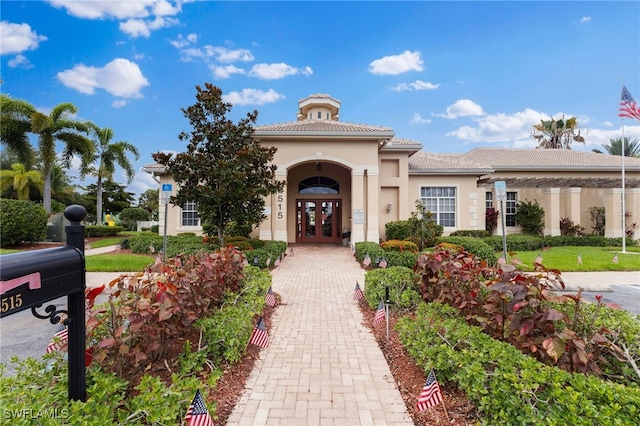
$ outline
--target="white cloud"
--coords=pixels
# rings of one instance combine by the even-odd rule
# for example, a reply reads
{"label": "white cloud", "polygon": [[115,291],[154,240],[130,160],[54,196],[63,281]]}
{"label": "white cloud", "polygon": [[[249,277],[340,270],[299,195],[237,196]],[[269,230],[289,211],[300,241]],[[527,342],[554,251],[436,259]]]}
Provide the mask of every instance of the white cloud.
{"label": "white cloud", "polygon": [[115,96],[126,98],[139,98],[143,97],[140,91],[142,88],[149,85],[149,83],[142,73],[137,64],[126,59],[117,58],[101,68],[93,67],[89,67],[82,64],[76,66],[72,69],[63,71],[57,74],[58,78],[65,86],[86,94],[94,94],[96,89],[102,89]]}
{"label": "white cloud", "polygon": [[180,13],[183,1],[178,1],[173,4],[166,0],[107,1],[84,1],[48,0],[52,6],[59,9],[65,8],[68,14],[79,18],[92,19],[108,19],[112,18],[121,21],[119,29],[132,37],[149,37],[151,31],[166,27],[174,26],[180,22],[176,19],[171,17]]}
{"label": "white cloud", "polygon": [[523,147],[526,146],[531,147],[536,146],[536,141],[530,137],[530,132],[534,124],[538,124],[543,119],[548,120],[550,115],[527,108],[523,111],[509,115],[501,113],[489,115],[474,119],[476,123],[474,126],[463,126],[454,131],[447,133],[447,136],[453,136],[463,140],[478,142],[494,143],[499,142],[514,142]]}
{"label": "white cloud", "polygon": [[249,62],[255,59],[252,53],[246,49],[229,49],[225,47],[219,46],[206,45],[201,48],[195,46],[198,39],[197,34],[190,34],[184,38],[181,34],[176,40],[170,41],[170,44],[175,47],[180,51],[182,61],[188,62],[197,59],[205,61],[212,60],[223,63],[242,62]]}
{"label": "white cloud", "polygon": [[585,23],[590,21],[591,19],[591,17],[589,16],[585,16],[581,18],[579,22],[581,23]]}
{"label": "white cloud", "polygon": [[303,75],[312,75],[313,73],[312,69],[308,66],[302,69],[290,66],[284,63],[277,63],[267,64],[263,63],[254,65],[249,72],[249,76],[261,79],[268,80],[280,79],[292,75],[302,74]]}
{"label": "white cloud", "polygon": [[112,107],[117,109],[126,106],[128,103],[129,102],[123,99],[117,99],[112,102]]}
{"label": "white cloud", "polygon": [[135,176],[131,183],[127,188],[127,191],[137,194],[135,198],[138,199],[139,195],[149,189],[158,189],[158,184],[153,178],[151,174],[144,172],[141,169]]}
{"label": "white cloud", "polygon": [[241,92],[233,91],[226,95],[223,95],[223,101],[228,102],[234,105],[262,105],[276,102],[285,98],[286,97],[270,88],[267,92],[256,89],[243,89]]}
{"label": "white cloud", "polygon": [[11,23],[7,21],[0,21],[0,55],[11,54],[18,54],[28,50],[34,50],[39,47],[39,42],[47,40],[47,37],[39,35],[33,31],[29,25],[25,23],[19,24]]}
{"label": "white cloud", "polygon": [[225,79],[231,77],[232,74],[245,74],[245,70],[239,68],[232,65],[220,66],[214,65],[210,65],[209,68],[213,73],[214,77],[218,79]]}
{"label": "white cloud", "polygon": [[423,71],[423,61],[421,58],[421,54],[419,51],[411,52],[407,50],[398,55],[385,56],[385,57],[372,61],[369,65],[369,72],[373,74],[384,75],[395,75],[410,71]]}
{"label": "white cloud", "polygon": [[413,123],[430,123],[433,122],[429,119],[421,117],[421,115],[415,112],[411,121]]}
{"label": "white cloud", "polygon": [[425,82],[420,80],[416,80],[415,82],[409,83],[401,83],[391,88],[392,90],[400,92],[400,91],[415,90],[434,90],[438,88],[440,84],[434,84],[429,82]]}
{"label": "white cloud", "polygon": [[196,43],[198,38],[197,34],[191,33],[193,34],[189,34],[185,37],[180,34],[178,35],[178,39],[176,40],[170,41],[170,44],[178,49],[182,49],[190,45],[192,45]]}
{"label": "white cloud", "polygon": [[483,115],[484,112],[481,106],[468,99],[460,99],[446,109],[446,114],[434,114],[435,116],[452,119],[459,117],[466,116],[474,116]]}
{"label": "white cloud", "polygon": [[9,60],[7,64],[8,64],[9,67],[14,68],[18,67],[26,69],[27,68],[32,68],[33,66],[29,60],[24,56],[20,54]]}

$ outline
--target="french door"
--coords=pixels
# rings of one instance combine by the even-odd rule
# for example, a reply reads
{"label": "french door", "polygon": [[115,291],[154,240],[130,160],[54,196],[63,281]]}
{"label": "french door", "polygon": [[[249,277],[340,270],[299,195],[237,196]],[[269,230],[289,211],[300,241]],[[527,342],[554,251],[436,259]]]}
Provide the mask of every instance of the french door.
{"label": "french door", "polygon": [[341,200],[329,199],[298,199],[296,202],[297,209],[296,220],[296,242],[305,243],[332,243],[336,244],[341,242]]}

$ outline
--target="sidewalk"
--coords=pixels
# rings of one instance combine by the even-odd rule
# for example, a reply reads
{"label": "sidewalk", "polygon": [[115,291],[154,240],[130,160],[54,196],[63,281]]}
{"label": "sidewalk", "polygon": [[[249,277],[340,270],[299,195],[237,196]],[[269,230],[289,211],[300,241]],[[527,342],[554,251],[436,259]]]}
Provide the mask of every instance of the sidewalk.
{"label": "sidewalk", "polygon": [[282,303],[275,312],[270,332],[271,346],[261,351],[260,358],[255,364],[242,396],[228,420],[229,425],[346,425],[413,425],[385,359],[370,331],[362,325],[362,315],[352,297],[356,281],[364,285],[364,272],[347,248],[331,246],[300,246],[294,248],[294,256],[288,255],[280,266],[273,270],[273,290],[282,297]]}

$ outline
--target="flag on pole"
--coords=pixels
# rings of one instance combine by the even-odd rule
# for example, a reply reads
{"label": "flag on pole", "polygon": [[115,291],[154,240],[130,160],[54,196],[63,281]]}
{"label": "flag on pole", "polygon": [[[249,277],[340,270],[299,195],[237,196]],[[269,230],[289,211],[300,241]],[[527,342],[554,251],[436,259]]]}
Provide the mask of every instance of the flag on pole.
{"label": "flag on pole", "polygon": [[623,84],[622,90],[618,116],[621,117],[634,118],[632,119],[640,120],[640,109],[631,95],[627,89]]}
{"label": "flag on pole", "polygon": [[582,263],[582,259],[581,255],[578,255],[577,258],[577,264],[582,265],[583,261]]}
{"label": "flag on pole", "polygon": [[256,345],[263,348],[268,348],[270,342],[269,341],[268,333],[267,333],[263,318],[261,316],[259,320],[254,328],[249,343]]}
{"label": "flag on pole", "polygon": [[542,264],[543,259],[541,254],[537,254],[539,255],[535,258],[534,263],[537,264]]}
{"label": "flag on pole", "polygon": [[387,267],[388,265],[388,263],[384,257],[378,263],[379,268],[383,268],[383,269]]}
{"label": "flag on pole", "polygon": [[363,261],[364,266],[369,266],[371,263],[371,259],[369,255],[370,254],[365,254]]}
{"label": "flag on pole", "polygon": [[276,305],[276,300],[275,295],[272,290],[271,286],[270,286],[266,295],[265,300],[268,305],[273,307],[274,306]]}
{"label": "flag on pole", "polygon": [[428,375],[426,382],[424,386],[418,399],[416,407],[419,412],[421,412],[442,402],[443,402],[443,397],[433,369],[432,369]]}
{"label": "flag on pole", "polygon": [[615,254],[612,260],[612,261],[614,264],[618,264],[619,261],[618,256],[619,255]]}
{"label": "flag on pole", "polygon": [[188,409],[186,414],[185,419],[187,426],[213,426],[213,421],[206,407],[205,402],[198,388],[194,398],[191,404]]}
{"label": "flag on pole", "polygon": [[356,282],[353,298],[354,300],[358,301],[364,299],[364,294],[358,283]]}
{"label": "flag on pole", "polygon": [[68,340],[68,329],[62,324],[60,324],[52,338],[46,349],[46,353],[50,353],[61,349],[67,344]]}
{"label": "flag on pole", "polygon": [[384,319],[386,314],[385,311],[385,307],[382,301],[380,301],[380,302],[374,317],[373,324],[375,326],[379,323]]}

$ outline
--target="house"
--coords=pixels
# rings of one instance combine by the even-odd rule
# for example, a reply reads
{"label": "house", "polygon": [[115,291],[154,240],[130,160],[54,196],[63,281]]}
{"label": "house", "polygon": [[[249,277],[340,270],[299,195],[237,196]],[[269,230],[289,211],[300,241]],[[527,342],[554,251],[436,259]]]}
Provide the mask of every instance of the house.
{"label": "house", "polygon": [[[606,214],[606,237],[622,237],[623,191],[625,195],[625,210],[629,211],[628,223],[640,223],[640,158],[624,158],[625,188],[622,187],[622,157],[595,153],[564,150],[480,148],[461,154],[438,154],[422,151],[422,143],[396,137],[392,128],[339,121],[341,102],[326,94],[313,94],[298,101],[297,121],[256,126],[254,136],[263,145],[277,147],[274,162],[277,167],[276,178],[287,182],[284,190],[265,199],[265,219],[256,231],[260,239],[281,240],[291,243],[341,243],[343,235],[350,235],[351,242],[385,240],[385,223],[409,218],[418,199],[425,203],[447,235],[456,230],[485,230],[485,210],[492,206],[503,212],[508,234],[520,232],[513,219],[518,201],[535,200],[545,209],[545,235],[560,235],[560,218],[567,218],[591,231],[590,207],[604,207]],[[167,210],[167,233],[201,232],[195,201],[182,206],[169,206]],[[147,165],[143,170],[154,175],[159,184],[170,184],[175,194],[175,184],[162,165]],[[165,215],[160,208],[160,230],[164,227]]]}

